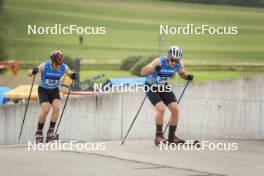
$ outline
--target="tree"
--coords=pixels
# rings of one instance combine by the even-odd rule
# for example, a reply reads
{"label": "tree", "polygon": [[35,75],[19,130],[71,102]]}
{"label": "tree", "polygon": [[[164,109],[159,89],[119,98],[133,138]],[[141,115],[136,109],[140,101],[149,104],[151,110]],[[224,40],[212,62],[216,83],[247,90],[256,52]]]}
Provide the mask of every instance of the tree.
{"label": "tree", "polygon": [[[4,44],[4,34],[5,34],[4,30],[4,26],[3,22],[4,23],[3,13],[4,7],[3,9],[4,5],[4,0],[0,0],[0,61],[4,59],[5,59],[6,55],[5,54],[4,47],[5,49]],[[0,70],[0,74],[3,73],[3,70]]]}
{"label": "tree", "polygon": [[0,60],[3,59],[4,55],[5,57],[4,50],[4,26],[3,28],[4,24],[3,25],[4,21],[3,14],[4,0],[0,0]]}
{"label": "tree", "polygon": [[0,14],[4,13],[3,12],[4,2],[4,0],[0,0]]}

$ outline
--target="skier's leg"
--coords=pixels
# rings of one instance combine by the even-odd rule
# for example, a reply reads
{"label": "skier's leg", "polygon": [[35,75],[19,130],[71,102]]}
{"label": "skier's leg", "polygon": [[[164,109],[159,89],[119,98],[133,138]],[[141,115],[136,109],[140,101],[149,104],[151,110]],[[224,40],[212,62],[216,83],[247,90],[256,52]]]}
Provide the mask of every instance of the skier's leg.
{"label": "skier's leg", "polygon": [[179,114],[179,108],[176,102],[173,102],[169,104],[168,107],[171,113],[170,120],[169,119],[169,124],[174,126],[178,124]]}
{"label": "skier's leg", "polygon": [[54,132],[55,127],[57,120],[59,116],[60,106],[61,106],[60,99],[60,93],[58,88],[55,89],[49,92],[49,100],[52,106],[53,111],[52,111],[50,123],[49,130],[48,128],[46,142],[52,141],[53,140],[57,140],[57,137]]}
{"label": "skier's leg", "polygon": [[158,134],[162,134],[163,118],[165,111],[165,106],[163,102],[161,101],[160,101],[155,105],[156,113],[155,119],[157,130],[156,128],[156,133]]}
{"label": "skier's leg", "polygon": [[175,134],[177,127],[179,116],[179,109],[176,98],[173,92],[171,91],[167,91],[169,92],[163,92],[161,95],[161,97],[163,101],[169,109],[171,114],[169,122],[169,126],[168,139],[170,143],[182,143],[183,141],[178,138]]}
{"label": "skier's leg", "polygon": [[45,123],[46,117],[48,115],[50,108],[50,104],[48,102],[45,102],[41,103],[41,111],[42,111],[40,115],[39,114],[38,123],[43,124]]}
{"label": "skier's leg", "polygon": [[165,105],[162,100],[160,96],[160,93],[154,87],[154,90],[149,89],[149,91],[147,95],[150,101],[155,108],[156,110],[155,120],[156,124],[156,137],[154,141],[154,143],[157,145],[161,143],[159,142],[165,142],[168,140],[164,138],[162,129],[163,127],[163,118],[165,110]]}
{"label": "skier's leg", "polygon": [[168,139],[164,138],[163,133],[162,126],[163,128],[163,118],[165,111],[165,104],[161,101],[160,101],[155,105],[156,113],[155,121],[156,123],[156,137],[154,143],[157,145],[161,143],[163,143],[167,141],[167,140]]}
{"label": "skier's leg", "polygon": [[171,113],[169,124],[169,128],[168,139],[170,143],[174,143],[178,144],[180,143],[184,143],[184,140],[180,139],[175,135],[177,127],[179,116],[179,108],[177,103],[175,102],[173,102],[169,104],[168,107]]}
{"label": "skier's leg", "polygon": [[[55,99],[54,101],[53,99],[52,105],[53,111],[51,115],[51,123],[53,123],[57,124],[56,123],[59,116],[59,113],[61,104],[59,99]],[[54,128],[55,126],[56,125],[52,126],[54,125],[52,124],[50,126],[50,128]]]}
{"label": "skier's leg", "polygon": [[47,132],[47,137],[46,142],[48,142],[56,139],[56,134],[55,136],[54,130],[59,114],[60,108],[60,104],[61,104],[59,99],[54,99],[52,102],[52,106],[53,110],[51,116],[50,124],[49,128]]}
{"label": "skier's leg", "polygon": [[43,128],[46,120],[46,116],[48,115],[50,108],[50,104],[48,102],[44,102],[42,103],[41,104],[41,111],[42,111],[40,115],[39,116],[38,121],[38,125],[37,130],[35,135],[35,139],[37,143],[42,142],[43,142]]}

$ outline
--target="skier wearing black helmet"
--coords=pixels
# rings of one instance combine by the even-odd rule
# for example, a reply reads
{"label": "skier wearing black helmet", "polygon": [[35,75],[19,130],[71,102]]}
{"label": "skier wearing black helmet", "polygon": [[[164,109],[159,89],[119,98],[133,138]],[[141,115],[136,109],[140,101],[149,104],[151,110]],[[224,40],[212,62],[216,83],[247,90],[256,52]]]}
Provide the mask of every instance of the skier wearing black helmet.
{"label": "skier wearing black helmet", "polygon": [[53,110],[51,115],[50,124],[47,134],[46,142],[48,142],[56,139],[56,135],[54,133],[54,129],[59,115],[60,105],[61,107],[60,98],[60,94],[59,90],[60,78],[66,73],[71,79],[75,80],[77,76],[75,72],[71,71],[67,65],[63,63],[63,58],[64,58],[63,54],[59,51],[53,51],[50,55],[50,60],[47,61],[32,69],[28,70],[28,76],[36,75],[37,73],[41,73],[41,78],[39,83],[38,92],[40,106],[42,111],[38,119],[38,125],[37,130],[35,135],[35,139],[37,143],[43,142],[44,137],[43,136],[43,128],[46,120],[46,116],[47,116],[51,106]]}

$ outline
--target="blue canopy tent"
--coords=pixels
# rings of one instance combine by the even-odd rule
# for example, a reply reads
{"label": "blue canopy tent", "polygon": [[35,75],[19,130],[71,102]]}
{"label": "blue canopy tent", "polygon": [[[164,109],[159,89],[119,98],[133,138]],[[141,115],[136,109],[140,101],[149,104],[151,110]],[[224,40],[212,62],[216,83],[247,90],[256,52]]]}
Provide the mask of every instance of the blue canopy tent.
{"label": "blue canopy tent", "polygon": [[7,98],[4,96],[2,95],[5,93],[11,90],[10,88],[6,87],[0,87],[0,105],[2,105],[6,103],[7,102]]}

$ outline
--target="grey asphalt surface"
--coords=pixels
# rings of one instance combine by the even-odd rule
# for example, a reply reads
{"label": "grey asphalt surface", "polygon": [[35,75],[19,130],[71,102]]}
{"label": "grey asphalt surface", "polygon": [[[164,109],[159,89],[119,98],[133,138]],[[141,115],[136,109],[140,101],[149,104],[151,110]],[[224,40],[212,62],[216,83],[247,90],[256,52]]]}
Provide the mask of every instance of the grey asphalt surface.
{"label": "grey asphalt surface", "polygon": [[264,140],[210,140],[211,143],[238,143],[238,149],[235,151],[211,151],[205,147],[204,150],[193,150],[185,151],[182,146],[179,151],[172,148],[165,150],[155,146],[152,141],[134,141],[128,140],[122,147],[120,141],[112,141],[102,142],[105,146],[105,150],[78,150],[75,148],[70,151],[44,151],[36,150],[38,151],[28,150],[27,144],[11,145],[0,145],[0,176],[34,176],[61,175],[66,176],[70,175],[79,176],[89,175],[100,176],[133,176],[137,175],[142,176],[170,175],[177,176],[218,176],[222,175],[235,176],[262,176],[264,173]]}

